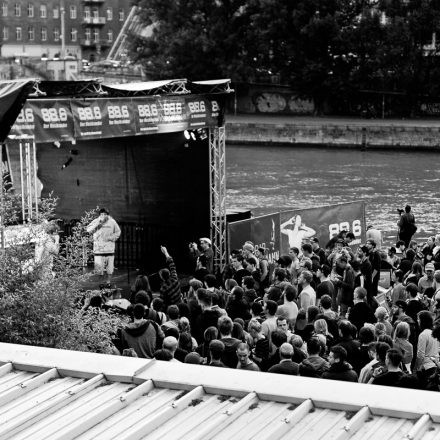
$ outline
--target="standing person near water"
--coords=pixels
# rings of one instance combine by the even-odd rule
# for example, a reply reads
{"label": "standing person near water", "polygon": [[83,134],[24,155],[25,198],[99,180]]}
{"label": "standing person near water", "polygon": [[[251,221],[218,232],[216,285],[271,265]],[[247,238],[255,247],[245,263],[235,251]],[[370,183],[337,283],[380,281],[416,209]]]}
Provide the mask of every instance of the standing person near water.
{"label": "standing person near water", "polygon": [[398,236],[399,240],[405,241],[405,247],[408,248],[410,242],[413,236],[417,230],[415,223],[415,218],[411,210],[411,205],[406,205],[404,210],[398,209],[399,215],[400,213],[400,218],[397,224],[399,229],[398,230]]}

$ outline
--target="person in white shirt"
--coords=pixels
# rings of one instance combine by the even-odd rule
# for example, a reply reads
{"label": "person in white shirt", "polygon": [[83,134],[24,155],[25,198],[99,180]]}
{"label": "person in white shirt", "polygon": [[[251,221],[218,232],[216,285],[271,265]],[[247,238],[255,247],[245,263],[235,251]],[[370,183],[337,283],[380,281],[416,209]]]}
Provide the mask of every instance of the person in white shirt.
{"label": "person in white shirt", "polygon": [[311,272],[307,270],[303,270],[298,279],[298,284],[302,285],[302,290],[299,296],[299,305],[301,309],[307,310],[309,306],[316,306],[316,293],[314,289],[310,285],[313,279],[313,276]]}

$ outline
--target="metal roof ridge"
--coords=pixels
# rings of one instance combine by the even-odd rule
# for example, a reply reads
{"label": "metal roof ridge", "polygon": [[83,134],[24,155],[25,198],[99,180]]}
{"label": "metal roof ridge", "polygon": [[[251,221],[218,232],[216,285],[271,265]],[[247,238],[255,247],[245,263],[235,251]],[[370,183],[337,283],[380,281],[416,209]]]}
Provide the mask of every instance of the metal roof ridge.
{"label": "metal roof ridge", "polygon": [[92,353],[79,352],[49,348],[0,343],[0,363],[7,364],[11,362],[14,368],[27,371],[49,371],[55,368],[60,376],[90,378],[101,373],[110,381],[141,384],[151,379],[156,387],[174,389],[191,390],[201,386],[206,393],[242,397],[254,392],[262,400],[299,404],[309,400],[317,407],[331,410],[358,411],[365,407],[374,415],[415,419],[419,419],[426,414],[435,422],[440,422],[440,394],[428,391],[385,387],[380,386],[294,376],[290,376],[194,365]]}

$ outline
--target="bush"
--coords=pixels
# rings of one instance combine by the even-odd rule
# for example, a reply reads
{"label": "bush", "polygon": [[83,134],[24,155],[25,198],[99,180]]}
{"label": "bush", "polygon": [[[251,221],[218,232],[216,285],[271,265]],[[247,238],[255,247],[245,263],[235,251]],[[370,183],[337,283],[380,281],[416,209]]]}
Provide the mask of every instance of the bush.
{"label": "bush", "polygon": [[84,294],[81,288],[81,282],[87,279],[84,267],[91,253],[92,238],[85,231],[85,227],[96,215],[96,210],[89,211],[73,228],[71,234],[60,246],[59,253],[37,262],[34,257],[36,244],[41,243],[49,237],[46,232],[51,222],[57,200],[51,197],[40,202],[38,215],[33,216],[36,220],[25,225],[12,226],[14,232],[8,235],[7,246],[0,254],[0,341],[12,343],[103,353],[114,353],[112,338],[117,328],[123,324],[123,319],[118,315],[94,309],[82,310],[81,306]]}

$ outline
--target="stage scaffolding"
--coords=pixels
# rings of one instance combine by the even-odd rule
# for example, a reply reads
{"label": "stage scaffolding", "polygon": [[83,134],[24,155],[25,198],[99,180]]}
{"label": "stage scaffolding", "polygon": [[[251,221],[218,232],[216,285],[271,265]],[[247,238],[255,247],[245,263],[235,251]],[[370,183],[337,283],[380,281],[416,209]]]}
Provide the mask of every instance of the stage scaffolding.
{"label": "stage scaffolding", "polygon": [[209,133],[210,185],[210,240],[211,238],[214,254],[214,266],[216,270],[222,271],[227,262],[227,248],[226,231],[227,227],[226,220],[226,183],[225,160],[225,126],[220,127],[211,128]]}

